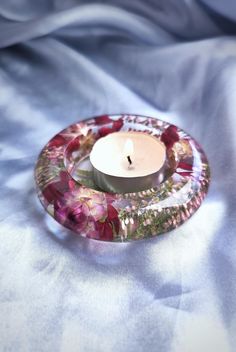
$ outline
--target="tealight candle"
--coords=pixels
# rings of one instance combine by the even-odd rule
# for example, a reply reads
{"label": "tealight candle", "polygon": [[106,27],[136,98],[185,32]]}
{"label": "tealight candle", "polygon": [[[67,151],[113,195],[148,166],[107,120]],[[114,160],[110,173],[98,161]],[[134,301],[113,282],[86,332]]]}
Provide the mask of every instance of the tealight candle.
{"label": "tealight candle", "polygon": [[127,193],[145,190],[159,184],[163,179],[163,173],[166,156],[166,150],[164,145],[160,140],[155,137],[142,132],[114,132],[105,137],[99,139],[94,145],[90,155],[90,160],[93,167],[94,182],[104,191],[118,193]]}

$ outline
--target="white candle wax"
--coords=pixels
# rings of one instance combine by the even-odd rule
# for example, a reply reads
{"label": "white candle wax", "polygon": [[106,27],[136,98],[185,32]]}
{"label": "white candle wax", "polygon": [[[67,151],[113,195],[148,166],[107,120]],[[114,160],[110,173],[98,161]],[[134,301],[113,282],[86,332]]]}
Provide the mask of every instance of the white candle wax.
{"label": "white candle wax", "polygon": [[[100,139],[95,143],[90,155],[90,159],[95,171],[95,179],[100,187],[102,186],[104,190],[110,191],[127,192],[131,192],[144,189],[146,187],[152,186],[151,175],[155,175],[155,181],[158,173],[162,168],[165,162],[166,150],[164,145],[159,139],[142,132],[116,132],[110,134],[107,136]],[[106,175],[111,177],[107,178],[106,179]]]}

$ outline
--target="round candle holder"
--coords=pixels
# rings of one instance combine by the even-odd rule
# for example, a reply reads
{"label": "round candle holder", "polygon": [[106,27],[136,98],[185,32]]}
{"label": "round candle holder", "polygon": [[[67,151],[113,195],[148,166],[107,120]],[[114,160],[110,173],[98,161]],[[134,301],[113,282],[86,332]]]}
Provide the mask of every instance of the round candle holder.
{"label": "round candle holder", "polygon": [[[39,155],[35,170],[36,185],[39,198],[46,211],[58,222],[81,236],[99,240],[120,242],[153,237],[178,227],[195,213],[201,204],[207,192],[210,179],[209,165],[205,153],[196,141],[180,128],[155,118],[126,114],[121,115],[105,115],[97,117],[74,124],[61,131],[48,142]],[[140,131],[152,135],[166,145],[166,160],[162,175],[162,183],[158,179],[156,185],[142,191],[122,194],[105,192],[98,188],[94,181],[94,173],[89,158],[90,153],[95,142],[100,138],[117,131]]]}

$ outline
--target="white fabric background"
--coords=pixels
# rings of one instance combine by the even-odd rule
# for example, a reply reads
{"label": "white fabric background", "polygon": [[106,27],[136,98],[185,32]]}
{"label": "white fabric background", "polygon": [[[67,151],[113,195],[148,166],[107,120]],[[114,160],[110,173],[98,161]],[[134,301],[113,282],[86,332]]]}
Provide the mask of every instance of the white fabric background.
{"label": "white fabric background", "polygon": [[[236,248],[235,225],[236,192],[235,183],[236,159],[236,40],[236,10],[234,1],[152,0],[83,1],[69,0],[34,1],[28,0],[1,0],[0,7],[0,258],[0,351],[19,352],[59,351],[64,352],[142,352],[222,352],[235,351],[236,339]],[[200,209],[186,224],[165,236],[129,244],[112,244],[79,238],[55,223],[44,211],[37,199],[34,186],[33,170],[39,151],[52,136],[66,126],[81,119],[100,114],[121,112],[142,114],[159,117],[183,128],[200,142],[208,155],[212,172],[212,181],[208,196]]]}

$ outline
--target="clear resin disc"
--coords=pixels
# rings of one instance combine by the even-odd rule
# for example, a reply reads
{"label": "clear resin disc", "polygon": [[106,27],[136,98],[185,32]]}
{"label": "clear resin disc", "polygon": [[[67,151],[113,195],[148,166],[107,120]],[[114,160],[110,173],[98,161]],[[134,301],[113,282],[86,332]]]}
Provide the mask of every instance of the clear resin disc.
{"label": "clear resin disc", "polygon": [[[35,170],[35,177],[38,195],[41,202],[48,213],[58,222],[81,236],[104,241],[112,241],[121,242],[152,237],[169,231],[179,226],[189,218],[200,206],[208,190],[210,174],[207,158],[198,143],[184,131],[173,125],[155,118],[126,114],[121,115],[103,115],[71,125],[52,138],[43,149],[39,156]],[[118,131],[141,131],[160,139],[166,146],[167,156],[163,182],[149,189],[140,192],[120,194],[103,192],[95,185],[89,157],[90,152],[95,142],[100,138],[110,133]]]}

